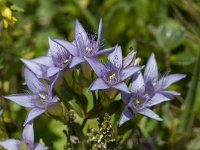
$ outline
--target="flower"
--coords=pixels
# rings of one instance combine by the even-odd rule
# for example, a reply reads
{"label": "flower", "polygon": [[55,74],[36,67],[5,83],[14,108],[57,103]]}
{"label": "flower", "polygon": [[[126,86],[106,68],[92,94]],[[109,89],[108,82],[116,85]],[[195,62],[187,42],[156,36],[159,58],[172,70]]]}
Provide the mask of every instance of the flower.
{"label": "flower", "polygon": [[174,96],[181,95],[175,91],[165,91],[164,89],[166,88],[173,83],[174,83],[180,80],[186,76],[182,74],[176,74],[168,75],[159,79],[158,69],[154,54],[152,54],[149,59],[146,66],[144,73],[144,78],[141,72],[139,72],[133,76],[132,82],[131,85],[131,93],[126,93],[122,92],[122,99],[126,105],[124,109],[120,118],[119,125],[121,125],[125,122],[134,117],[135,113],[139,113],[153,119],[161,121],[162,119],[156,114],[151,110],[147,107],[150,107],[158,104],[162,102],[171,100]]}
{"label": "flower", "polygon": [[[177,92],[172,90],[167,90],[169,91],[163,90],[169,87],[172,84],[186,77],[186,75],[182,74],[173,74],[167,75],[169,74],[160,77],[158,72],[158,68],[157,63],[155,57],[156,56],[152,53],[149,59],[145,68],[144,75],[144,79],[145,85],[147,92],[154,96],[154,98],[155,99],[151,100],[153,106],[154,105],[164,101],[173,99],[173,96],[177,96],[181,94]],[[149,105],[151,106],[150,103]]]}
{"label": "flower", "polygon": [[25,81],[26,84],[31,91],[31,94],[14,94],[3,97],[7,99],[8,99],[22,106],[30,108],[30,110],[27,115],[27,117],[24,124],[25,125],[32,120],[46,111],[48,107],[54,103],[55,103],[60,99],[57,97],[52,97],[52,89],[51,85],[49,86],[48,86],[41,82],[40,81],[35,75],[35,74],[25,67],[24,71]]}
{"label": "flower", "polygon": [[107,64],[105,65],[96,59],[90,58],[86,58],[87,61],[93,69],[96,74],[97,74],[98,78],[90,85],[89,90],[106,89],[111,88],[111,87],[127,93],[129,93],[129,90],[127,86],[123,81],[124,80],[132,75],[142,69],[142,67],[137,66],[126,66],[126,68],[123,68],[121,47],[120,46],[116,46],[114,51],[108,56]]}
{"label": "flower", "polygon": [[49,37],[48,39],[49,41],[49,45],[48,56],[39,57],[35,59],[30,60],[22,59],[21,60],[30,70],[36,74],[38,78],[48,79],[64,70],[69,67],[69,65],[71,61],[72,55],[66,50],[67,49],[57,42],[56,41],[58,40]]}
{"label": "flower", "polygon": [[2,141],[0,141],[0,145],[5,148],[9,150],[19,150],[23,149],[32,150],[47,150],[48,148],[43,146],[40,144],[34,144],[34,136],[33,125],[32,120],[31,122],[27,124],[24,128],[21,139],[20,140],[16,139],[9,139]]}
{"label": "flower", "polygon": [[100,41],[102,26],[102,19],[100,19],[100,21],[98,31],[98,37],[96,41],[96,36],[92,34],[87,34],[86,32],[78,20],[76,20],[75,25],[75,40],[71,43],[67,41],[63,40],[56,40],[55,38],[55,41],[67,49],[71,55],[73,55],[71,62],[70,67],[71,68],[88,59],[85,58],[95,58],[100,55],[110,53],[114,51],[114,48],[115,47],[102,50],[99,51],[100,47]]}

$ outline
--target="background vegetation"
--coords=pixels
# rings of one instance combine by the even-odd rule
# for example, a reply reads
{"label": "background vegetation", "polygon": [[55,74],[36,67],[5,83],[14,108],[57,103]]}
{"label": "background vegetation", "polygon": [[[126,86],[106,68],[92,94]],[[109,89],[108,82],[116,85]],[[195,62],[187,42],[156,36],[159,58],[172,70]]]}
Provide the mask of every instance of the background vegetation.
{"label": "background vegetation", "polygon": [[[162,123],[139,115],[119,128],[117,126],[118,120],[123,107],[123,103],[118,101],[110,102],[105,100],[102,105],[106,108],[109,104],[110,108],[98,113],[102,116],[107,111],[111,116],[111,120],[113,135],[117,140],[120,136],[121,147],[125,149],[131,149],[135,148],[142,149],[181,149],[196,150],[200,149],[200,77],[200,17],[200,0],[98,0],[45,0],[28,0],[24,1],[12,0],[0,0],[0,9],[1,13],[0,28],[0,106],[4,111],[3,115],[0,119],[0,139],[5,139],[8,137],[17,138],[21,135],[22,126],[27,110],[17,105],[2,98],[3,95],[24,92],[26,88],[21,84],[24,82],[23,75],[23,65],[18,58],[25,58],[29,59],[45,55],[48,49],[48,36],[55,38],[66,39],[72,42],[74,34],[74,24],[76,17],[88,31],[97,31],[98,23],[101,16],[103,20],[103,30],[102,42],[105,48],[117,44],[122,46],[124,56],[132,49],[137,50],[137,57],[140,57],[142,64],[145,64],[151,53],[154,52],[156,56],[161,74],[166,71],[172,73],[180,73],[187,74],[187,77],[176,85],[170,87],[170,89],[175,89],[181,93],[181,97],[176,97],[173,101],[161,104],[154,109],[164,120]],[[52,149],[62,149],[66,143],[67,137],[62,130],[69,130],[63,123],[46,115],[42,115],[34,121],[36,141],[42,139],[44,143]],[[70,87],[65,86],[62,90],[65,98],[70,99],[70,104],[67,111],[68,115],[73,109],[77,124],[83,121],[82,110],[81,105],[75,105],[73,95],[70,95]],[[86,133],[88,128],[97,128],[98,123],[95,115],[87,121],[83,131]],[[84,94],[88,99],[92,98],[91,93],[87,93],[86,87],[80,87]],[[93,105],[92,101],[88,101],[87,110],[91,109]],[[114,115],[111,110],[118,110]],[[69,78],[67,82],[73,79]]]}

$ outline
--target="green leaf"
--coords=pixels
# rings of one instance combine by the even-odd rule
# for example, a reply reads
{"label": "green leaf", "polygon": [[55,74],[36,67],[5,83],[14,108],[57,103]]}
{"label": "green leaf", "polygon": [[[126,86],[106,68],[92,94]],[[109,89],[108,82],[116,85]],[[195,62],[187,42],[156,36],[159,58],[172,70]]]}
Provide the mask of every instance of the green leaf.
{"label": "green leaf", "polygon": [[24,9],[14,4],[14,5],[11,6],[11,9],[15,11],[22,12],[24,12]]}
{"label": "green leaf", "polygon": [[176,22],[172,20],[169,20],[165,22],[159,26],[158,30],[156,35],[157,41],[160,47],[165,50],[168,49],[166,50],[171,50],[175,48],[182,43],[185,37],[185,31],[184,27],[183,27],[179,24]]}
{"label": "green leaf", "polygon": [[200,144],[199,140],[200,142],[200,137],[198,137],[194,138],[193,140],[191,140],[187,146],[187,150],[199,150],[200,148]]}

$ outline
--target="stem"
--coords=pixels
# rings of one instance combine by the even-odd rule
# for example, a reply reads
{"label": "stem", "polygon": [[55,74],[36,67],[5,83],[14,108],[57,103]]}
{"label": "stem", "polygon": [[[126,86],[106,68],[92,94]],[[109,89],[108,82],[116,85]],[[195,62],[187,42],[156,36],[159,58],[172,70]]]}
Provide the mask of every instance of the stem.
{"label": "stem", "polygon": [[165,65],[168,71],[170,72],[171,71],[170,62],[170,51],[171,50],[168,49],[164,50],[165,61]]}
{"label": "stem", "polygon": [[185,103],[184,110],[184,111],[181,117],[180,127],[180,131],[183,133],[191,131],[194,120],[195,112],[196,95],[197,91],[198,82],[200,74],[200,54],[199,52],[197,63],[196,61],[196,65],[193,71],[193,76],[191,80],[191,86],[189,90],[188,91]]}

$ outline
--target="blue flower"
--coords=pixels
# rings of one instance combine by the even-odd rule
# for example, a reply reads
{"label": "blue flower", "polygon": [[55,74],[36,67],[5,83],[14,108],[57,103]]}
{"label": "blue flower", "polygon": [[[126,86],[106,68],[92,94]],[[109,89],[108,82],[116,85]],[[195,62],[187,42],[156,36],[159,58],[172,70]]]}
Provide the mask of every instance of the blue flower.
{"label": "blue flower", "polygon": [[91,34],[87,34],[86,32],[78,20],[76,20],[75,25],[75,40],[71,43],[67,41],[63,40],[54,40],[58,43],[67,49],[71,55],[73,55],[71,62],[70,67],[71,68],[88,59],[85,58],[97,58],[97,56],[113,52],[115,47],[102,50],[100,50],[100,41],[102,26],[102,20],[101,18],[99,25],[98,33],[98,37],[96,40],[96,36]]}
{"label": "blue flower", "polygon": [[8,99],[22,106],[30,108],[30,110],[27,115],[27,117],[24,124],[25,125],[32,120],[46,111],[48,107],[54,103],[55,103],[60,99],[57,97],[52,97],[52,85],[48,86],[44,84],[36,77],[34,73],[29,70],[29,69],[25,67],[24,71],[25,81],[26,85],[27,85],[31,92],[30,94],[14,94],[3,97],[7,99]]}
{"label": "blue flower", "polygon": [[130,66],[123,67],[123,60],[122,56],[121,47],[120,46],[116,46],[114,51],[110,54],[109,54],[107,62],[105,65],[103,63],[96,59],[90,58],[86,58],[87,61],[93,69],[96,74],[97,74],[98,78],[90,85],[89,90],[94,90],[103,89],[114,88],[124,92],[129,93],[129,90],[127,86],[123,81],[134,74],[135,73],[142,69],[142,67]]}
{"label": "blue flower", "polygon": [[47,150],[48,148],[43,146],[40,144],[34,144],[34,136],[33,125],[32,120],[31,122],[27,124],[24,128],[21,139],[20,140],[16,139],[9,139],[2,141],[0,141],[0,145],[5,148],[9,150],[20,150],[20,146],[22,146],[22,144],[29,150]]}
{"label": "blue flower", "polygon": [[159,78],[158,68],[157,65],[154,54],[152,54],[149,59],[146,66],[144,73],[144,78],[140,71],[139,72],[133,76],[133,79],[131,85],[131,93],[126,93],[122,92],[122,99],[126,105],[122,113],[119,124],[120,125],[132,118],[133,118],[136,113],[138,113],[144,115],[153,119],[161,121],[162,119],[156,114],[151,110],[148,108],[150,107],[158,104],[162,102],[171,100],[174,96],[181,95],[175,91],[169,91],[163,90],[166,88],[173,83],[174,83],[180,80],[186,76],[182,74],[177,74],[167,75],[163,77]]}

